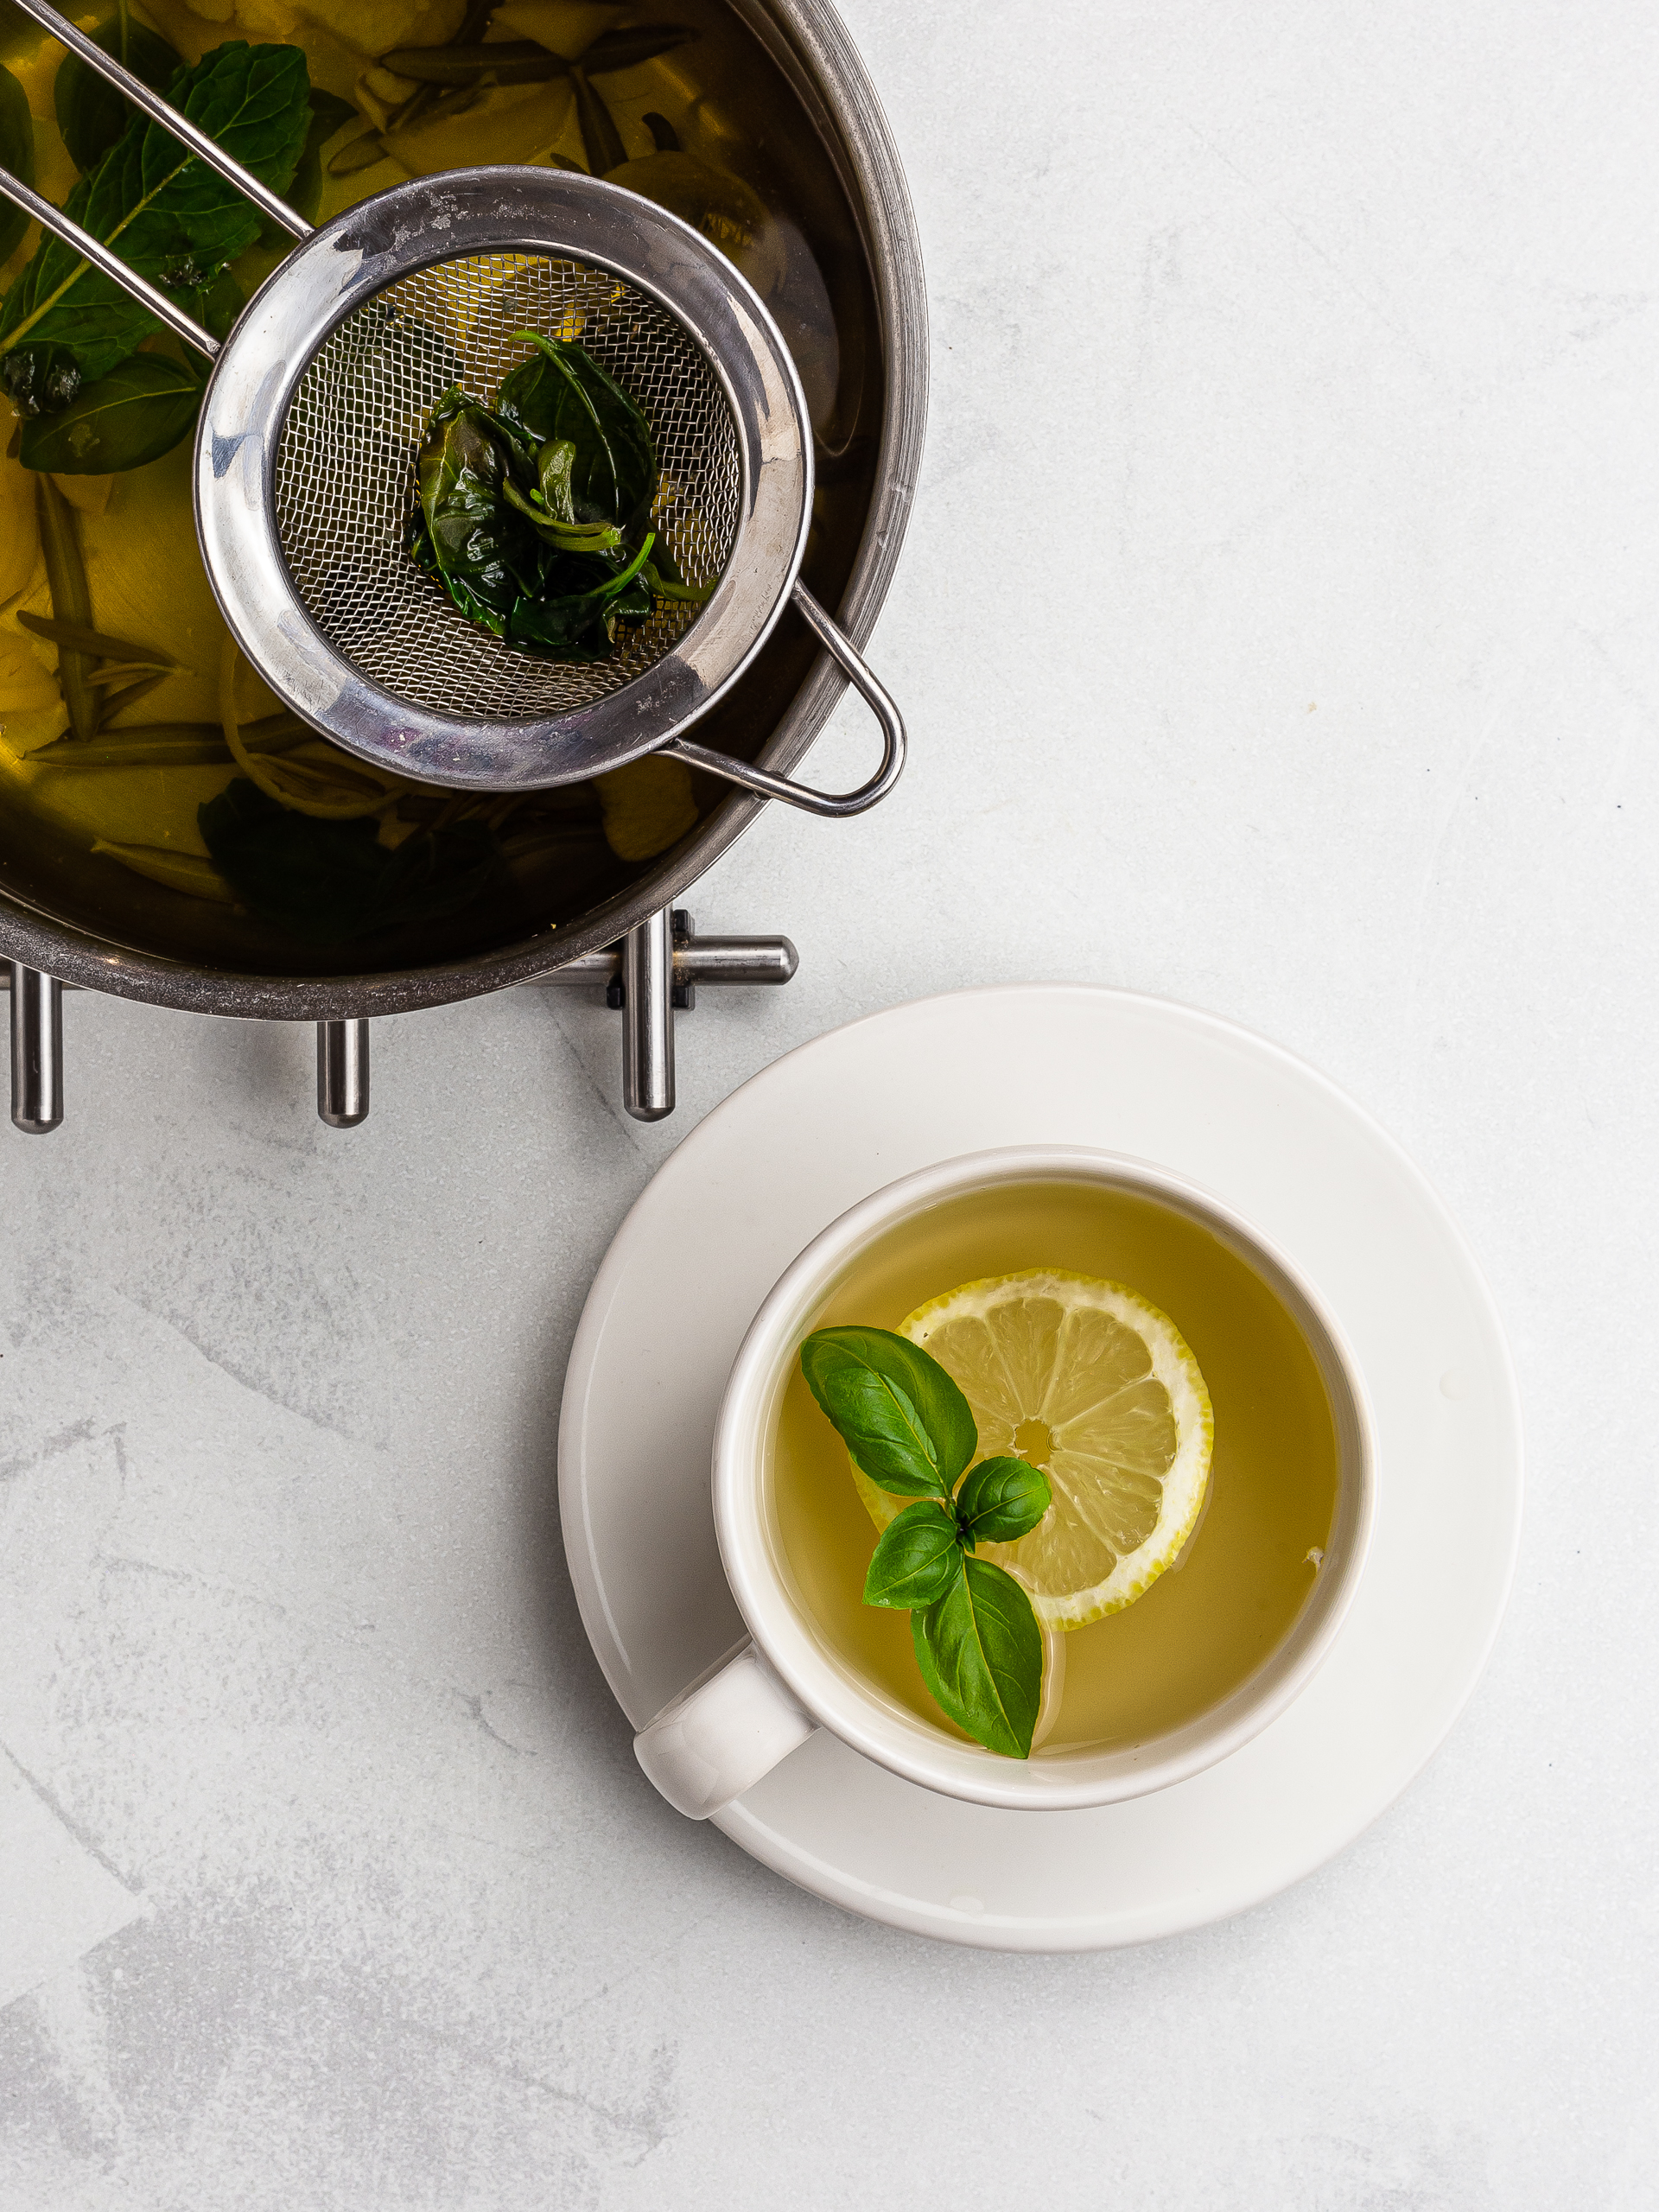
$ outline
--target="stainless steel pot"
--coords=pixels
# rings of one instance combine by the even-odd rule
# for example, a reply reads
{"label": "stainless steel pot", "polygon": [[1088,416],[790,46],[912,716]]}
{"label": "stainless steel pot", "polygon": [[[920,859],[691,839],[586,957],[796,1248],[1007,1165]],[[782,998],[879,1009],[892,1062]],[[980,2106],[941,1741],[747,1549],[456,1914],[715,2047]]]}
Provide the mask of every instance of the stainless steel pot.
{"label": "stainless steel pot", "polygon": [[[14,1078],[38,1065],[45,1085],[56,1050],[51,1007],[39,989],[22,989],[23,971],[170,1008],[236,1017],[341,1024],[454,1001],[530,982],[610,976],[613,1003],[636,974],[627,1103],[647,1119],[671,1105],[671,1063],[664,1102],[661,1047],[641,1001],[648,983],[658,1015],[696,980],[783,980],[794,964],[776,945],[748,963],[710,952],[706,972],[668,920],[672,904],[747,828],[766,799],[736,793],[721,802],[688,838],[620,892],[551,932],[431,966],[343,976],[280,976],[188,963],[40,909],[16,891],[0,888],[0,961],[14,966]],[[837,620],[857,644],[866,640],[886,597],[900,550],[921,452],[927,384],[926,309],[916,225],[894,145],[862,62],[827,0],[727,0],[786,78],[830,152],[857,226],[880,326],[881,413],[873,492]],[[760,766],[782,774],[801,760],[843,693],[848,677],[822,652],[756,754]],[[320,1039],[320,1108],[330,1122],[359,1120],[349,1096],[324,1097],[326,1068],[332,1057],[349,1092],[362,1033]],[[53,1111],[14,1114],[20,1126],[52,1127],[57,1116]],[[804,823],[803,835],[844,834]]]}

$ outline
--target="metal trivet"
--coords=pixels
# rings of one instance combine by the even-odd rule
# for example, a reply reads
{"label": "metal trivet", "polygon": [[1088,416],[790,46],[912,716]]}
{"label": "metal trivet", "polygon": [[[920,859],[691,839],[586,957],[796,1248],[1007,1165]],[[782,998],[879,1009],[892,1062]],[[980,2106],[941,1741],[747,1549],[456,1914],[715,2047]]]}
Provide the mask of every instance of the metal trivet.
{"label": "metal trivet", "polygon": [[[675,1103],[675,1013],[693,1011],[698,985],[784,984],[796,973],[798,955],[788,938],[697,937],[690,914],[677,908],[658,910],[614,946],[577,958],[515,988],[579,987],[603,995],[606,1004],[622,1012],[622,1086],[625,1108],[636,1119],[654,1122],[672,1112]],[[0,963],[0,985],[10,993],[11,1120],[24,1134],[49,1134],[64,1120],[61,982],[16,963]],[[330,1128],[352,1128],[366,1119],[370,1100],[370,1021],[359,1019],[317,1022],[317,1113]]]}

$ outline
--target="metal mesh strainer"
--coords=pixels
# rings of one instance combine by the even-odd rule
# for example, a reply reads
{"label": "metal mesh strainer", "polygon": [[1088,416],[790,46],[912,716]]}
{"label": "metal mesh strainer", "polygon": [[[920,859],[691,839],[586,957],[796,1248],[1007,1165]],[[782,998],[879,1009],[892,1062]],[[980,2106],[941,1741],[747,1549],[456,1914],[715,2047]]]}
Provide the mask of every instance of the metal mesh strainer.
{"label": "metal mesh strainer", "polygon": [[571,262],[503,252],[434,264],[397,282],[337,324],[299,378],[276,451],[276,530],[295,587],[317,626],[365,676],[404,699],[454,716],[526,720],[560,715],[621,690],[671,650],[699,616],[698,606],[658,600],[649,623],[623,633],[614,657],[601,664],[563,664],[530,656],[479,632],[407,556],[403,534],[415,497],[414,453],[433,404],[454,383],[486,399],[532,350],[511,334],[527,327],[576,338],[639,404],[652,428],[661,473],[653,523],[689,584],[711,585],[726,568],[739,533],[742,485],[735,428],[719,383],[688,333],[653,300],[607,272]]}
{"label": "metal mesh strainer", "polygon": [[[726,779],[824,814],[855,813],[884,796],[903,767],[904,728],[891,699],[798,578],[813,500],[812,441],[798,376],[771,315],[739,273],[702,234],[641,197],[585,175],[536,168],[465,169],[395,187],[313,231],[256,179],[41,0],[18,4],[302,242],[252,300],[221,347],[180,307],[60,212],[0,171],[0,190],[135,296],[188,343],[216,358],[196,433],[196,520],[207,573],[232,634],[273,691],[315,728],[359,755],[423,779],[464,788],[529,789],[589,776],[664,748]],[[514,328],[578,335],[642,408],[656,442],[661,479],[653,519],[688,581],[715,586],[705,605],[665,602],[604,662],[570,666],[530,656],[474,630],[404,550],[416,450],[430,406],[451,383],[486,403],[526,347],[510,338]],[[879,772],[854,793],[826,795],[691,742],[683,734],[749,666],[791,599],[877,714],[886,744]]]}

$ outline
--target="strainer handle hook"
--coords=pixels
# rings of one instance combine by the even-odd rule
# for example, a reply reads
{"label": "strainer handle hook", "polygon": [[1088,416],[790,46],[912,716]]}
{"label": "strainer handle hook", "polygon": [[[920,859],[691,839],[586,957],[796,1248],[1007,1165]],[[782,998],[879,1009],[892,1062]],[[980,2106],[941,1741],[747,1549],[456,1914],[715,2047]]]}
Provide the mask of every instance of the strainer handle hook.
{"label": "strainer handle hook", "polygon": [[826,793],[683,739],[674,739],[663,747],[691,765],[746,789],[826,817],[841,818],[861,813],[881,800],[897,782],[905,765],[906,745],[905,725],[896,704],[849,640],[805,586],[797,581],[792,592],[796,606],[870,708],[882,730],[885,747],[880,765],[874,777],[855,790],[844,794]]}

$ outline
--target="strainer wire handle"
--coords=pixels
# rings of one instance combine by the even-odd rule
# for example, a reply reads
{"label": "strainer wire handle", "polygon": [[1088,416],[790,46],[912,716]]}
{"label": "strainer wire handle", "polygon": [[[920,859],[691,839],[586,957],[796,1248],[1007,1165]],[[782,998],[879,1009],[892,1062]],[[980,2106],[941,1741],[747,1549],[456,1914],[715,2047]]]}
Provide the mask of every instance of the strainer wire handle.
{"label": "strainer wire handle", "polygon": [[905,766],[906,742],[904,722],[896,704],[849,640],[804,585],[797,581],[792,594],[796,606],[874,712],[884,734],[884,755],[875,775],[856,790],[844,794],[826,793],[680,737],[661,748],[719,778],[822,817],[842,819],[862,812],[883,798],[897,781]]}
{"label": "strainer wire handle", "polygon": [[[228,155],[206,133],[96,44],[45,0],[15,0],[15,4],[123,93],[251,200],[269,219],[298,241],[311,236],[311,227],[285,201]],[[9,180],[5,188],[7,197],[18,198]],[[65,239],[85,252],[78,239]]]}
{"label": "strainer wire handle", "polygon": [[219,345],[181,306],[120,259],[115,253],[61,211],[0,168],[0,196],[14,202],[58,238],[105,274],[183,340],[211,359],[217,358]]}

